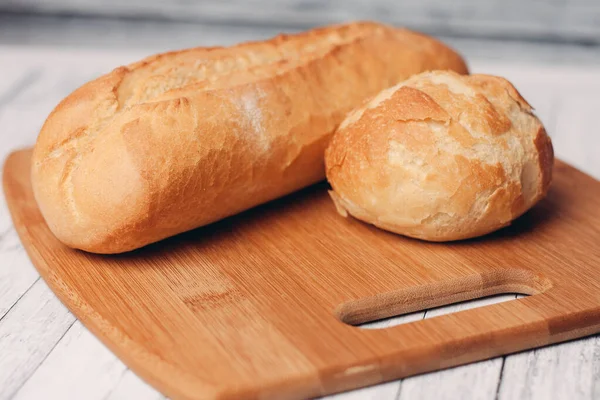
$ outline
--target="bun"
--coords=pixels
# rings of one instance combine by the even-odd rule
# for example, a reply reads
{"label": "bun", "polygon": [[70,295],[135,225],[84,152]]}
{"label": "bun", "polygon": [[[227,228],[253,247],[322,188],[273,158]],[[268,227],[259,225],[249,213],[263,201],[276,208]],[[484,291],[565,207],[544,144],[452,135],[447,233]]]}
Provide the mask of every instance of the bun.
{"label": "bun", "polygon": [[452,72],[435,71],[420,74],[383,91],[349,114],[335,134],[326,152],[326,167],[327,177],[332,187],[331,196],[342,215],[350,214],[356,218],[384,229],[404,235],[430,241],[451,241],[479,236],[506,226],[545,196],[551,181],[554,155],[551,141],[539,119],[532,112],[532,108],[509,82],[503,78],[483,75],[461,76]]}
{"label": "bun", "polygon": [[317,182],[325,177],[323,154],[331,135],[346,113],[367,97],[418,72],[441,68],[466,73],[468,68],[458,54],[434,39],[408,31],[372,23],[355,23],[323,28],[292,36],[279,36],[269,41],[248,43],[228,48],[198,48],[157,55],[114,71],[82,86],[61,102],[49,116],[40,133],[33,153],[32,182],[35,197],[44,218],[53,233],[66,245],[96,253],[117,253],[131,250],[176,234],[208,224]]}

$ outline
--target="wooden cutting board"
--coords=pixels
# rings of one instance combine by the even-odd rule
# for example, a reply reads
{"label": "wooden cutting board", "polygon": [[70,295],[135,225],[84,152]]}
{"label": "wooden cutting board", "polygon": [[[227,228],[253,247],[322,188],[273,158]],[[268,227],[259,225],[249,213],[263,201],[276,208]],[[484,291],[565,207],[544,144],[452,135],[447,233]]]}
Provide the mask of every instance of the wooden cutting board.
{"label": "wooden cutting board", "polygon": [[[16,229],[36,268],[63,303],[134,371],[165,394],[175,399],[248,398],[297,398],[312,397],[475,361],[600,332],[600,182],[563,163],[556,162],[554,183],[546,199],[510,227],[484,238],[448,244],[432,244],[400,237],[338,215],[322,184],[237,216],[127,254],[112,256],[94,255],[66,248],[54,238],[41,216],[32,195],[29,177],[30,150],[13,153],[4,164],[4,189]],[[530,297],[379,330],[365,330],[349,325],[498,293],[528,293]]]}

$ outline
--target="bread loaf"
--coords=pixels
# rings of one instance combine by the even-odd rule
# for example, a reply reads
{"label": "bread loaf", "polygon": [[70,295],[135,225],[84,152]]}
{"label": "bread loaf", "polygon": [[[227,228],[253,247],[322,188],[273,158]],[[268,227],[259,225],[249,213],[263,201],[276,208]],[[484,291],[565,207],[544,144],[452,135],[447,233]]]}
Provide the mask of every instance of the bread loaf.
{"label": "bread loaf", "polygon": [[342,215],[350,214],[356,218],[393,232],[430,241],[447,241],[469,238],[485,234],[507,225],[544,197],[551,181],[553,161],[553,148],[545,129],[528,104],[511,84],[503,78],[483,75],[460,76],[456,73],[435,71],[416,75],[397,85],[383,91],[349,114],[339,127],[326,151],[327,177],[333,189],[330,193]]}
{"label": "bread loaf", "polygon": [[317,29],[302,34],[276,37],[269,41],[248,43],[227,48],[198,48],[157,55],[115,70],[79,88],[60,103],[49,116],[38,137],[33,156],[32,181],[35,198],[51,231],[66,245],[96,253],[116,253],[131,250],[159,240],[224,218],[324,179],[324,150],[334,130],[347,112],[367,97],[418,72],[434,69],[451,69],[463,74],[468,70],[459,55],[436,40],[416,33],[373,23],[354,23]]}

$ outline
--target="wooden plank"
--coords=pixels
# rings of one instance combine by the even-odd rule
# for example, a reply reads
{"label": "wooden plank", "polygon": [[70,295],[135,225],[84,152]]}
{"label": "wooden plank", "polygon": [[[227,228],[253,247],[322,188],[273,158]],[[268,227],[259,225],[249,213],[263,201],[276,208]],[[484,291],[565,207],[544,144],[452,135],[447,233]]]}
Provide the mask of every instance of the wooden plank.
{"label": "wooden plank", "polygon": [[400,392],[400,381],[398,380],[378,385],[341,393],[324,397],[321,399],[334,400],[396,400]]}
{"label": "wooden plank", "polygon": [[40,366],[14,396],[14,400],[53,399],[78,399],[101,400],[106,398],[120,381],[127,369],[120,360],[97,340],[78,320],[72,326]]}
{"label": "wooden plank", "polygon": [[494,399],[499,380],[502,363],[502,357],[450,369],[406,379],[401,385],[400,400],[415,399],[437,399],[441,400],[468,399]]}
{"label": "wooden plank", "polygon": [[0,399],[10,398],[26,381],[43,361],[73,323],[75,319],[53,294],[43,281],[39,280],[0,321]]}
{"label": "wooden plank", "polygon": [[[39,275],[24,252],[9,215],[4,195],[0,199],[0,321],[5,315],[33,284],[38,279]],[[7,117],[11,103],[26,90],[30,88],[38,81],[39,71],[31,67],[13,68],[3,66],[3,78],[0,82],[0,157],[2,161],[13,146],[14,136],[18,137],[24,135],[13,135],[9,127],[12,121]]]}
{"label": "wooden plank", "polygon": [[31,65],[32,73],[26,74],[30,81],[19,84],[18,90],[13,90],[9,100],[8,97],[0,110],[0,125],[2,132],[0,139],[0,158],[3,159],[7,156],[10,149],[25,147],[34,143],[38,133],[46,117],[64,96],[74,89],[84,79],[89,78],[88,74],[82,74],[71,68],[65,71],[60,65],[50,68],[41,68]]}
{"label": "wooden plank", "polygon": [[[13,15],[7,16],[0,13],[0,44],[8,44],[15,48],[25,48],[46,53],[55,52],[44,61],[56,63],[63,61],[58,58],[57,52],[74,51],[82,52],[73,65],[91,65],[85,58],[91,49],[105,53],[109,61],[115,57],[109,53],[142,53],[146,55],[158,52],[198,46],[227,45],[243,41],[264,39],[283,32],[291,33],[299,30],[289,26],[246,26],[232,23],[216,24],[166,22],[144,20],[82,19],[81,18],[31,15],[17,17]],[[569,65],[579,68],[583,65],[597,66],[600,61],[600,46],[586,46],[574,44],[496,40],[487,40],[481,37],[459,37],[435,34],[439,38],[462,53],[469,60],[490,60],[496,63],[505,63],[511,60],[513,64],[536,63],[542,67],[548,66]],[[107,65],[106,61],[99,60],[102,65]],[[40,55],[39,59],[44,60],[44,56]]]}
{"label": "wooden plank", "polygon": [[522,399],[531,400],[596,399],[600,398],[600,336],[596,336],[588,338],[506,357],[506,364],[499,392],[499,400]]}
{"label": "wooden plank", "polygon": [[[134,55],[143,52],[137,59],[156,52],[200,46],[208,46],[229,45],[244,41],[265,39],[283,32],[291,33],[298,30],[291,28],[255,27],[228,25],[165,23],[155,21],[133,20],[90,20],[65,17],[15,16],[7,16],[0,13],[0,44],[21,48],[36,47],[46,53],[50,52],[79,51],[90,54],[90,49],[108,54],[109,60],[114,58],[114,53],[129,53]],[[79,64],[84,63],[88,68],[92,65],[82,55],[79,59]],[[63,63],[53,55],[48,61],[55,63]],[[107,65],[106,61],[101,61],[101,65]],[[110,68],[116,67],[111,63]]]}
{"label": "wooden plank", "polygon": [[138,400],[163,400],[166,398],[143,381],[129,369],[127,369],[115,387],[106,398],[106,400],[130,400],[134,399]]}
{"label": "wooden plank", "polygon": [[600,179],[600,159],[598,151],[600,144],[594,132],[598,132],[598,124],[595,118],[600,108],[600,99],[596,93],[600,90],[600,82],[591,81],[589,88],[579,87],[571,88],[562,92],[557,119],[556,135],[553,139],[556,154],[595,177]]}
{"label": "wooden plank", "polygon": [[23,0],[18,2],[11,2],[0,9],[18,10],[27,12],[76,14],[114,17],[147,18],[167,20],[229,24],[292,26],[305,28],[319,24],[354,19],[371,19],[404,25],[434,33],[449,33],[462,35],[542,40],[599,42],[600,30],[597,23],[600,7],[597,2],[590,0],[574,0],[567,2],[544,1],[531,3],[512,0],[480,2],[473,0],[462,0],[450,3],[443,0],[410,0],[399,2],[392,0],[373,0],[367,3],[359,0],[334,0],[326,2],[299,0],[286,0],[275,2],[234,0],[214,2],[208,1],[193,2],[178,0],[166,3],[158,0],[147,1],[137,0],[124,2],[116,0],[110,0],[99,3],[92,0]]}
{"label": "wooden plank", "polygon": [[17,236],[12,229],[4,233],[2,243],[3,248],[0,251],[0,321],[33,285],[39,277],[38,273],[32,265],[25,252],[20,245],[16,246],[8,244],[10,239],[7,238],[8,235]]}
{"label": "wooden plank", "polygon": [[[41,363],[73,322],[74,318],[48,288],[44,282],[39,280],[39,275],[22,247],[7,210],[4,195],[2,195],[0,201],[0,398],[10,398],[23,384]],[[44,74],[42,70],[35,62],[25,63],[16,62],[3,64],[3,73],[9,78],[10,85],[6,85],[4,79],[1,87],[0,98],[0,159],[4,160],[10,149],[27,145],[34,142],[39,127],[43,121],[40,117],[57,101],[56,84],[65,80],[56,80],[57,74]]]}
{"label": "wooden plank", "polygon": [[[45,111],[44,106],[57,102],[56,98],[51,98],[44,104],[43,100],[53,96],[52,90],[56,84],[56,75],[47,75],[45,80],[41,69],[34,63],[23,63],[7,63],[6,68],[7,77],[17,77],[8,85],[1,83],[4,90],[0,92],[0,158],[3,161],[12,148],[29,145],[34,142],[38,129],[42,122],[40,117]],[[35,282],[39,275],[23,250],[10,218],[4,196],[0,196],[0,261],[3,265],[0,269],[0,319]]]}
{"label": "wooden plank", "polygon": [[[37,69],[32,68],[23,72],[23,66],[20,66],[19,70],[12,70],[9,68],[7,72],[8,76],[2,80],[2,84],[0,84],[0,109],[1,109],[12,101],[28,88],[35,84],[39,77],[40,71]],[[10,76],[12,71],[12,75],[18,75],[18,78],[13,80]]]}

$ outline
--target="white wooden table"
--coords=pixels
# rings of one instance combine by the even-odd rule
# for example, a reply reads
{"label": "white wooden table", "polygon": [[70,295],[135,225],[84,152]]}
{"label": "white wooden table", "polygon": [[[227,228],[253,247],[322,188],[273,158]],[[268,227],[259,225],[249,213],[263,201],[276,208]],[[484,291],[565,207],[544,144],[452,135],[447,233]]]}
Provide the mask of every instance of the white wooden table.
{"label": "white wooden table", "polygon": [[[0,197],[0,399],[163,399],[161,395],[138,378],[78,322],[57,299],[39,276],[26,255],[13,228],[4,198]],[[600,335],[580,340],[402,380],[335,396],[336,399],[541,399],[600,399]],[[4,159],[11,150],[33,144],[41,124],[58,101],[80,84],[116,66],[146,56],[146,51],[78,51],[62,49],[0,46],[0,159]],[[510,79],[537,110],[552,138],[557,156],[600,179],[600,130],[597,122],[600,117],[600,66],[573,66],[525,65],[469,60],[473,71],[502,75]],[[415,314],[398,319],[426,318],[463,308],[512,299],[513,295],[504,295]],[[393,320],[376,323],[382,325],[398,322]]]}

